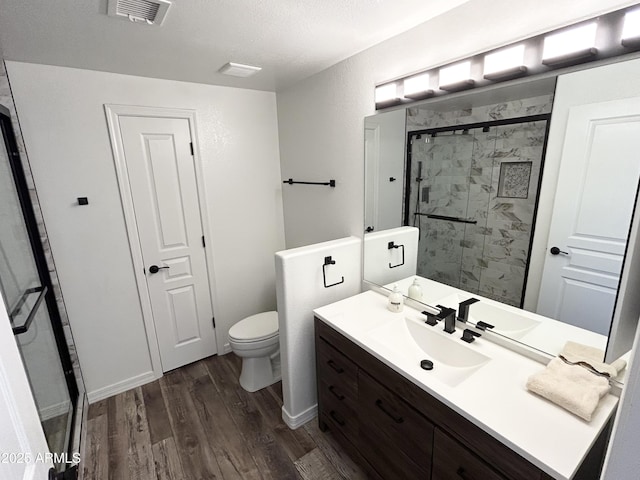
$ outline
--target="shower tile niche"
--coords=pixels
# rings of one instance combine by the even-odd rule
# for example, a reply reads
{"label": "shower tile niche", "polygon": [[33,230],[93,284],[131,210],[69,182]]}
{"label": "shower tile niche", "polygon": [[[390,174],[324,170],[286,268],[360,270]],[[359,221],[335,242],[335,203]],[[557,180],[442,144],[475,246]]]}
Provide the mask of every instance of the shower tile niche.
{"label": "shower tile niche", "polygon": [[521,305],[529,256],[539,184],[541,177],[547,120],[523,121],[484,128],[463,128],[467,125],[499,120],[509,122],[513,119],[549,113],[552,105],[552,95],[448,112],[435,111],[418,107],[407,109],[407,132],[423,132],[436,128],[462,126],[454,132],[423,133],[411,136],[409,168],[409,179],[405,193],[405,222],[420,228],[418,275],[516,306]]}

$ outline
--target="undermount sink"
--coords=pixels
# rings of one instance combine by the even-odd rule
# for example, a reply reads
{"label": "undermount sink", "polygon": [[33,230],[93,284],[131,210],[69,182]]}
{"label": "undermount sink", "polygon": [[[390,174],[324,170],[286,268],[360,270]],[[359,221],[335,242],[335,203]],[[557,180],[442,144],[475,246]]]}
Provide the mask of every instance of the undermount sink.
{"label": "undermount sink", "polygon": [[[487,323],[495,327],[491,330],[514,339],[520,339],[529,332],[540,324],[539,321],[517,313],[482,301],[472,304],[469,309],[468,321],[475,324],[480,321]],[[455,294],[439,300],[437,303],[458,310],[460,302],[473,297],[470,293],[468,294]]]}
{"label": "undermount sink", "polygon": [[425,359],[432,361],[434,366],[432,371],[425,371],[425,375],[431,375],[446,384],[453,387],[457,385],[471,375],[490,360],[490,358],[476,351],[472,346],[464,344],[461,339],[462,330],[458,329],[455,333],[451,335],[434,330],[442,328],[441,324],[433,327],[426,325],[422,319],[406,317],[386,324],[369,332],[370,337],[381,345],[410,360],[419,366],[421,361]]}

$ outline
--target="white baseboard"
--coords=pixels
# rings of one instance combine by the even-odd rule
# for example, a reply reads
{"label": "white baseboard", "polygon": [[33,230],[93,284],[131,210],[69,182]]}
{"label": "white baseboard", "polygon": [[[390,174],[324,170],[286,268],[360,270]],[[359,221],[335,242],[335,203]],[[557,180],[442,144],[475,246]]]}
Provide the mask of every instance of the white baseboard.
{"label": "white baseboard", "polygon": [[318,408],[317,404],[316,404],[306,410],[295,416],[290,415],[287,411],[283,405],[282,410],[282,416],[283,420],[287,425],[290,429],[294,430],[298,428],[313,419],[317,416]]}
{"label": "white baseboard", "polygon": [[231,347],[229,343],[225,343],[223,346],[223,350],[222,355],[224,355],[232,352],[232,351]]}
{"label": "white baseboard", "polygon": [[70,401],[65,401],[60,403],[46,407],[38,411],[42,422],[65,414],[69,412],[71,405]]}
{"label": "white baseboard", "polygon": [[158,378],[153,371],[149,371],[131,378],[101,388],[87,393],[88,399],[90,404],[126,391],[151,382]]}

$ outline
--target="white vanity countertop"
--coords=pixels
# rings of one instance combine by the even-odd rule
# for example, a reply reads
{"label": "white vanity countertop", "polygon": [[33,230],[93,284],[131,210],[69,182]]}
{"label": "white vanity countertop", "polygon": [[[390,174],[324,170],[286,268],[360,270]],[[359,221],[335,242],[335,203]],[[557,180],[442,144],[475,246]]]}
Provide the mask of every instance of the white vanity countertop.
{"label": "white vanity countertop", "polygon": [[[371,331],[397,322],[406,322],[405,318],[422,319],[420,312],[405,305],[402,313],[393,313],[387,310],[387,298],[372,290],[315,310],[317,316],[387,365],[518,453],[545,472],[557,479],[570,480],[614,411],[619,398],[609,394],[604,397],[590,422],[586,422],[554,404],[527,391],[525,386],[528,376],[545,368],[541,364],[482,338],[468,345],[460,339],[463,330],[458,322],[456,332],[448,337],[492,359],[454,387],[442,382],[435,375],[437,364],[432,372],[420,368],[420,358],[411,351],[400,353],[377,340]],[[437,326],[427,328],[442,330],[443,325],[441,321]],[[421,358],[429,358],[425,353]]]}

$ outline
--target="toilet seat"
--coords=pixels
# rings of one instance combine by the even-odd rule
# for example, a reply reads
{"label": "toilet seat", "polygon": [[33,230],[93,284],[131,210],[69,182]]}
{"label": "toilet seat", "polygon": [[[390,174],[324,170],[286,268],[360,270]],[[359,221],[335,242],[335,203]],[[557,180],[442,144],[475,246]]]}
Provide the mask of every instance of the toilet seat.
{"label": "toilet seat", "polygon": [[270,339],[279,336],[278,314],[274,311],[269,312],[265,312],[250,316],[242,320],[231,327],[228,334],[231,342],[238,343],[252,343]]}

